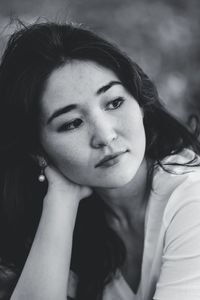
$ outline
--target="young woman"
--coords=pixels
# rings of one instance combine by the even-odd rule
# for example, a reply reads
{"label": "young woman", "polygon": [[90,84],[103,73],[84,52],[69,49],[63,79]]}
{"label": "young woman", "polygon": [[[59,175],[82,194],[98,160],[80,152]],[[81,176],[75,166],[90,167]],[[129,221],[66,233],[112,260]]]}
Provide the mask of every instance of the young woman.
{"label": "young woman", "polygon": [[198,155],[200,148],[195,136],[169,114],[162,105],[154,85],[141,69],[116,47],[95,34],[79,26],[46,22],[23,27],[11,36],[2,58],[0,70],[0,137],[1,141],[0,154],[1,177],[0,182],[0,215],[1,299],[24,300],[62,300],[67,299],[86,300],[136,300],[175,300],[180,299],[195,300],[200,298],[200,159]]}

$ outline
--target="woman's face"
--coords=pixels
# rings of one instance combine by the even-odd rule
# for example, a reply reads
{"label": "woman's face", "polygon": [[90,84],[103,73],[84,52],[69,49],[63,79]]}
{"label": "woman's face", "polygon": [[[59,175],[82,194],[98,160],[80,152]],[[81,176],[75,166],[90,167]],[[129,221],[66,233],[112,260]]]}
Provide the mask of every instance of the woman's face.
{"label": "woman's face", "polygon": [[132,180],[139,168],[144,157],[145,147],[145,135],[143,123],[143,115],[141,109],[136,101],[127,91],[114,73],[110,70],[90,61],[81,61],[75,60],[58,69],[53,71],[49,78],[41,101],[40,136],[42,146],[51,162],[62,172],[65,177],[76,183],[93,187],[113,188],[123,186]]}

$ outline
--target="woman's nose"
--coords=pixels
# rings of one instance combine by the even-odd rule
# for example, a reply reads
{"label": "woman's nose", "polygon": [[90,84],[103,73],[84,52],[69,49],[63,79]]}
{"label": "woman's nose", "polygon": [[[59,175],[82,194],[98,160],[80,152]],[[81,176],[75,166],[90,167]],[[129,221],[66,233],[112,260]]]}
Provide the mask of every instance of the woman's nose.
{"label": "woman's nose", "polygon": [[93,129],[91,139],[91,146],[94,148],[100,148],[102,147],[109,146],[113,141],[117,139],[117,134],[112,125],[107,122],[106,123],[104,122],[100,124],[99,123],[101,122],[95,122],[95,126],[93,126]]}

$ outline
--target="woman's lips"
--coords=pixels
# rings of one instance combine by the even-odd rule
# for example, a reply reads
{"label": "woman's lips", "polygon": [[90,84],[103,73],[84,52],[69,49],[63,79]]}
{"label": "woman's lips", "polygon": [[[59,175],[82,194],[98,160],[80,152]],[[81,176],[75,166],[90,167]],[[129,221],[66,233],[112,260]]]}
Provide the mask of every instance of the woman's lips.
{"label": "woman's lips", "polygon": [[108,155],[106,156],[95,165],[95,168],[100,167],[107,167],[112,166],[116,164],[120,161],[120,156],[128,151],[121,151],[119,152],[114,153],[110,155]]}

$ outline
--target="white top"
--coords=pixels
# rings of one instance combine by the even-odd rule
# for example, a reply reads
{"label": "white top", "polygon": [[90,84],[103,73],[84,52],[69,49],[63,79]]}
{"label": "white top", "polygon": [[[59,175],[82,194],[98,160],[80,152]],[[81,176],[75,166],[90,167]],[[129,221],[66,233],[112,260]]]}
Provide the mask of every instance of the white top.
{"label": "white top", "polygon": [[[165,164],[174,162],[183,163],[187,162],[194,157],[194,153],[190,150],[185,150],[180,154],[167,157],[163,161],[166,167],[174,172],[173,174],[166,172],[159,166],[154,173],[152,186],[153,188],[150,195],[145,218],[145,235],[142,265],[142,272],[140,285],[136,295],[135,295],[119,271],[114,280],[106,286],[104,291],[103,300],[172,300],[200,300],[200,167],[172,166],[168,166]],[[74,293],[71,288],[71,297]],[[75,286],[74,282],[69,285]]]}

